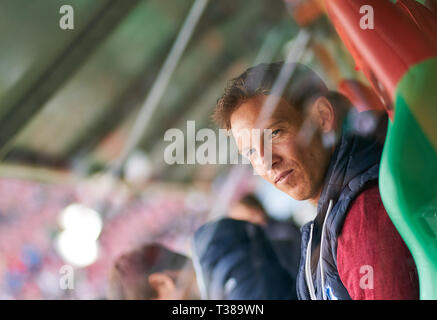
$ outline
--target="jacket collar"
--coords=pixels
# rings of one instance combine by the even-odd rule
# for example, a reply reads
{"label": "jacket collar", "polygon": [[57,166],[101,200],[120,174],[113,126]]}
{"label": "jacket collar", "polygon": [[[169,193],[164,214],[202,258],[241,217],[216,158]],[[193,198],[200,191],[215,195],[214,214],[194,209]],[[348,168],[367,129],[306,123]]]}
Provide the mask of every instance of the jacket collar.
{"label": "jacket collar", "polygon": [[336,203],[345,189],[354,189],[355,180],[374,166],[379,164],[382,152],[382,146],[378,141],[371,137],[365,137],[345,131],[341,136],[337,145],[332,155],[325,178],[324,186],[318,203],[317,214],[315,221],[316,226],[320,226],[323,222],[328,206],[330,200]]}

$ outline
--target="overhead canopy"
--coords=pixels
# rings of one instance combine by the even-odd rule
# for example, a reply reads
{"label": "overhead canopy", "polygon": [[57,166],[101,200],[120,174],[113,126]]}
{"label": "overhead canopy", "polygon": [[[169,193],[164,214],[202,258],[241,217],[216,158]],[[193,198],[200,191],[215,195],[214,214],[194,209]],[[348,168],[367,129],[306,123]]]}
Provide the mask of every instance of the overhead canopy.
{"label": "overhead canopy", "polygon": [[[89,171],[110,161],[120,153],[141,105],[148,93],[192,5],[193,0],[134,0],[130,1],[110,0],[77,0],[72,3],[74,10],[74,30],[61,30],[60,25],[59,1],[30,2],[23,0],[5,0],[0,3],[0,152],[2,160],[57,167],[71,168],[79,163]],[[282,1],[240,0],[210,1],[207,7],[152,119],[141,140],[140,147],[151,159],[153,163],[162,163],[163,133],[170,128],[186,128],[186,120],[196,120],[196,128],[211,126],[210,114],[228,79],[256,62],[265,62],[283,59],[287,43],[297,34],[298,29]],[[164,173],[171,177],[174,171],[183,171],[185,175],[192,171],[192,167],[180,166]]]}

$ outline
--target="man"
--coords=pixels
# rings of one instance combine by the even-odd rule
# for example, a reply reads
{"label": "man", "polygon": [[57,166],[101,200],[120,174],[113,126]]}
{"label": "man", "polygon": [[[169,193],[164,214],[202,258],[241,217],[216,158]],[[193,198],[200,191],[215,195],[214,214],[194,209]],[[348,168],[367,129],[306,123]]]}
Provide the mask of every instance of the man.
{"label": "man", "polygon": [[298,227],[291,221],[278,221],[270,217],[262,204],[254,194],[247,194],[237,201],[230,207],[228,216],[232,219],[246,221],[255,224],[260,225],[264,230],[268,239],[270,240],[274,249],[277,254],[280,261],[295,279],[296,278],[298,270],[300,255],[300,250],[301,234]]}
{"label": "man", "polygon": [[295,290],[289,290],[295,287],[295,278],[281,260],[271,242],[266,235],[265,230],[261,226],[247,221],[224,218],[217,221],[209,222],[198,229],[195,233],[193,243],[193,257],[199,288],[203,299],[236,300],[292,300],[297,298]]}
{"label": "man", "polygon": [[259,200],[255,196],[251,194],[247,194],[230,206],[228,216],[233,219],[247,221],[265,227],[267,227],[269,220],[269,218],[264,208]]}
{"label": "man", "polygon": [[[318,206],[316,218],[302,228],[301,258],[297,283],[297,292],[300,299],[417,299],[419,295],[417,273],[412,256],[387,215],[380,197],[377,180],[382,147],[372,135],[362,136],[345,118],[351,104],[345,97],[328,89],[323,81],[310,69],[300,64],[273,63],[259,65],[250,69],[231,81],[216,106],[214,118],[219,125],[231,131],[242,154],[248,157],[259,175],[296,200],[307,200]],[[244,141],[247,130],[271,129],[269,145],[272,159],[264,159],[264,137],[252,139],[249,149]],[[283,68],[293,71],[285,86],[275,85]],[[263,105],[273,97],[278,99],[271,114],[265,112]]]}
{"label": "man", "polygon": [[189,258],[175,252],[169,250],[161,245],[153,243],[144,245],[130,252],[121,255],[116,261],[111,272],[108,287],[108,298],[122,300],[147,300],[151,299],[164,300],[199,299],[199,294],[197,286],[193,267]]}

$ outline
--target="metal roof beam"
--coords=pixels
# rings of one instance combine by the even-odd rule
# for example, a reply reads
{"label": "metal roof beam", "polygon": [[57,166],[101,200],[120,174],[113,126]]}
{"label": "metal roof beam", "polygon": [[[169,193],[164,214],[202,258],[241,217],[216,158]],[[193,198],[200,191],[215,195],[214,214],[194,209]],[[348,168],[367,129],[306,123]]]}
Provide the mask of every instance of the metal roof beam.
{"label": "metal roof beam", "polygon": [[12,141],[15,135],[21,130],[55,93],[80,67],[89,56],[123,19],[141,0],[110,0],[75,38],[64,49],[61,53],[23,94],[14,102],[9,106],[5,107],[7,111],[5,115],[0,119],[0,157],[3,157],[8,151],[8,146]]}

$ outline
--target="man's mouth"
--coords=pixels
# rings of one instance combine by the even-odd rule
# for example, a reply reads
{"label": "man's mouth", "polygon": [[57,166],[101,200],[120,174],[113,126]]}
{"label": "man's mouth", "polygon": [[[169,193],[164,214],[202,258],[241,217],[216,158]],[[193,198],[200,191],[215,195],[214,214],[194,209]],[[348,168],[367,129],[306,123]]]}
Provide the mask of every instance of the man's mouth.
{"label": "man's mouth", "polygon": [[275,184],[281,183],[285,181],[288,176],[293,172],[293,169],[292,169],[285,171],[281,173],[276,177],[274,183],[275,181]]}

